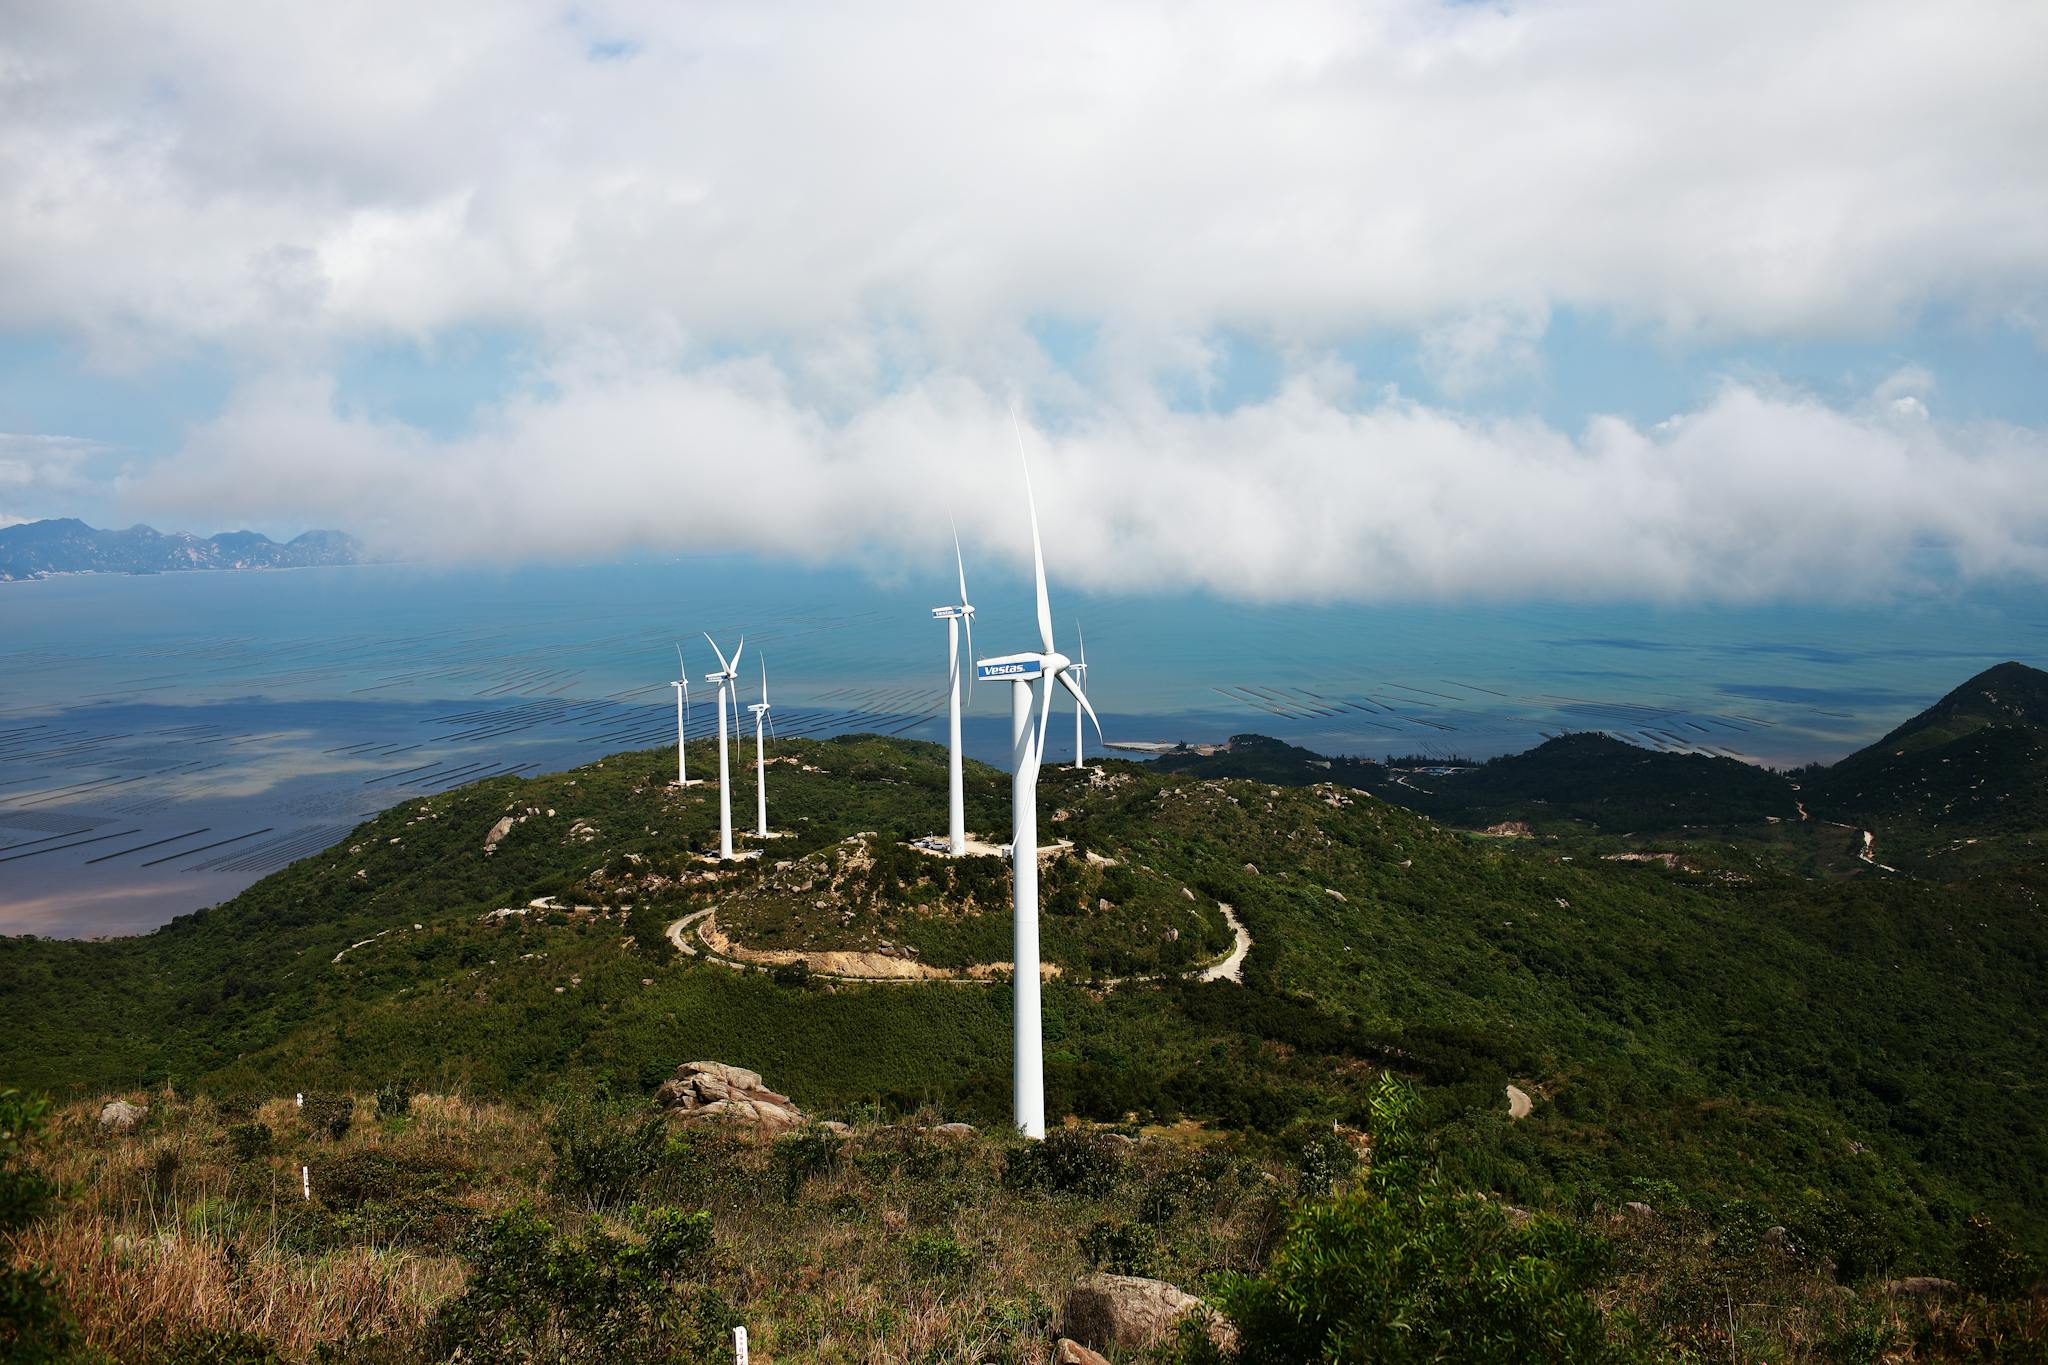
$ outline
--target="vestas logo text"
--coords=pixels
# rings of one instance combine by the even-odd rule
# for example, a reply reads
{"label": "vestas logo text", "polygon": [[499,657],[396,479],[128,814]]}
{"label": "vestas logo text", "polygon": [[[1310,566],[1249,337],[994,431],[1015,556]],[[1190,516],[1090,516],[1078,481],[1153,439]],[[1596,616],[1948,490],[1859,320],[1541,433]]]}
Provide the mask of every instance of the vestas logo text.
{"label": "vestas logo text", "polygon": [[984,678],[1025,674],[1034,675],[1040,671],[1039,665],[1029,662],[1016,662],[999,664],[985,664],[980,667],[979,676]]}

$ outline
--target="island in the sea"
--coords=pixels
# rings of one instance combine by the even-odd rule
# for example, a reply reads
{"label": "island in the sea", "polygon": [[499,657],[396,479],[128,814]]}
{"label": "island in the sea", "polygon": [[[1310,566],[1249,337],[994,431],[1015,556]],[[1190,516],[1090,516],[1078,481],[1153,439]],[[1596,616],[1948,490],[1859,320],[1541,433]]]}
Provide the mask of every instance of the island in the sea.
{"label": "island in the sea", "polygon": [[121,530],[97,529],[75,518],[53,518],[0,527],[0,581],[24,581],[54,574],[98,572],[144,574],[186,570],[239,570],[345,565],[365,562],[365,547],[355,537],[337,530],[310,530],[282,544],[252,530],[231,531],[203,538],[184,532],[162,532],[141,524]]}

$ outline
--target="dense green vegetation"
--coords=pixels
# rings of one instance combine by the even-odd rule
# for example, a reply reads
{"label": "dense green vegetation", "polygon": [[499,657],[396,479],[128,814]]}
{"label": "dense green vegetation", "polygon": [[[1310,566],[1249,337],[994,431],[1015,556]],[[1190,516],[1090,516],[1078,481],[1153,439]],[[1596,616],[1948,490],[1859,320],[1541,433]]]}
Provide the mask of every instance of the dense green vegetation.
{"label": "dense green vegetation", "polygon": [[[1849,1284],[1902,1273],[1964,1273],[1978,1244],[2007,1237],[2021,1265],[2048,1252],[2048,1145],[2038,1060],[2048,1042],[2048,943],[2040,929],[2044,879],[2015,795],[1974,828],[1983,855],[1938,879],[1887,873],[1857,858],[1856,830],[1799,818],[1791,800],[1826,784],[1576,737],[1467,773],[1456,824],[1527,820],[1537,838],[1484,838],[1395,805],[1441,794],[1300,777],[1287,747],[1239,746],[1277,767],[1265,782],[1118,762],[1042,776],[1046,829],[1073,847],[1046,864],[1045,943],[1067,972],[1045,990],[1048,1091],[1053,1112],[1104,1123],[1194,1123],[1275,1143],[1334,1123],[1370,1127],[1378,1077],[1410,1075],[1441,1181],[1572,1221],[1636,1200],[1704,1232],[1735,1265],[1772,1226]],[[854,984],[795,971],[751,972],[674,951],[666,927],[702,909],[751,947],[878,951],[952,968],[1007,958],[1008,869],[997,859],[938,860],[903,846],[943,811],[944,752],[930,745],[856,737],[787,743],[769,775],[776,839],[759,861],[716,865],[713,789],[667,786],[674,755],[653,750],[530,781],[497,779],[388,810],[332,849],[150,936],[102,943],[0,940],[0,1079],[67,1094],[161,1085],[212,1095],[428,1090],[531,1099],[572,1090],[643,1097],[682,1060],[712,1058],[758,1069],[815,1115],[848,1117],[932,1110],[999,1127],[1009,1110],[1008,982]],[[2027,770],[2029,725],[1953,720],[1908,733],[1897,747],[1957,766],[1989,744]],[[1450,1246],[1518,1247],[1458,1196],[1413,1196]],[[1228,946],[1218,904],[1229,904],[1255,940],[1241,982],[1197,982],[1188,968]],[[969,826],[999,836],[1007,821],[1007,777],[968,765]],[[1331,1215],[1369,1248],[1416,1231],[1377,1202]],[[1091,1243],[1097,1260],[1133,1263],[1129,1237],[1111,1227]],[[1529,1117],[1511,1121],[1502,1094],[1511,1083],[1534,1098]],[[1973,791],[2013,775],[1986,757]]]}

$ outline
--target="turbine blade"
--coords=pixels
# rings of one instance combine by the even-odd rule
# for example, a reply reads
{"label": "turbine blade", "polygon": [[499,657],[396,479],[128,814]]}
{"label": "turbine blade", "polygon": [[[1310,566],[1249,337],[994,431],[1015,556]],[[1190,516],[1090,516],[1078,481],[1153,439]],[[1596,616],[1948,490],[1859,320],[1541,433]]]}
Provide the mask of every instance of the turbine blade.
{"label": "turbine blade", "polygon": [[743,635],[732,659],[730,667],[732,671],[736,674],[737,665],[743,653],[745,641],[745,637]]}
{"label": "turbine blade", "polygon": [[730,672],[732,668],[707,632],[705,638],[712,648],[720,663],[722,671]]}
{"label": "turbine blade", "polygon": [[974,680],[977,670],[975,666],[975,653],[973,645],[972,626],[973,613],[969,611],[965,615],[967,659],[967,693],[966,704],[971,707],[971,702]]}
{"label": "turbine blade", "polygon": [[1053,627],[1048,595],[1043,553],[1035,502],[1021,431],[1021,423],[1014,407],[1011,413],[1026,487],[1033,546],[1036,592],[1037,621],[1040,633],[1042,650],[1048,654],[1054,652]]}
{"label": "turbine blade", "polygon": [[687,674],[679,641],[675,643],[676,652],[678,657],[679,673],[679,678],[686,678]]}
{"label": "turbine blade", "polygon": [[1052,696],[1051,687],[1051,675],[1042,674],[1039,680],[1039,720],[1036,746],[1033,751],[1033,764],[1041,762],[1045,743]]}
{"label": "turbine blade", "polygon": [[1098,737],[1098,741],[1103,741],[1102,728],[1098,718],[1080,685],[1068,674],[1064,671],[1059,674],[1060,681],[1073,695],[1080,706],[1094,724]]}
{"label": "turbine blade", "polygon": [[761,660],[761,697],[763,705],[767,705],[769,700],[766,677],[765,662],[765,656]]}
{"label": "turbine blade", "polygon": [[949,524],[951,524],[956,553],[956,567],[958,571],[960,594],[960,605],[964,608],[970,605],[964,575],[964,564],[957,532],[957,525],[953,520],[949,511]]}
{"label": "turbine blade", "polygon": [[1080,657],[1079,662],[1084,671],[1087,666],[1085,644],[1085,633],[1077,619],[1076,626]]}

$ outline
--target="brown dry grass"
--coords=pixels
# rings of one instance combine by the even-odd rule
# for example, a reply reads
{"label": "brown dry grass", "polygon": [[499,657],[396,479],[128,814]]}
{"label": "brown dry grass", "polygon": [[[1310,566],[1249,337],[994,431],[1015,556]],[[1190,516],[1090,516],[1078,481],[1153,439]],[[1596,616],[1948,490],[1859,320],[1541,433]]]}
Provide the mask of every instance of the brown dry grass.
{"label": "brown dry grass", "polygon": [[[411,1168],[465,1170],[459,1205],[483,1215],[530,1201],[567,1233],[591,1217],[577,1201],[551,1195],[547,1113],[454,1096],[416,1096],[404,1121],[380,1121],[372,1102],[358,1099],[350,1132],[337,1142],[313,1132],[288,1096],[241,1113],[159,1092],[128,1097],[151,1106],[143,1129],[126,1137],[98,1131],[99,1099],[57,1113],[39,1163],[68,1193],[58,1212],[20,1238],[15,1257],[55,1269],[89,1345],[119,1360],[145,1361],[181,1334],[226,1327],[261,1335],[288,1358],[307,1359],[323,1344],[382,1337],[405,1348],[463,1283],[463,1262],[451,1249],[404,1244],[367,1225],[350,1234],[323,1198],[323,1173],[354,1154],[378,1152]],[[717,1250],[707,1279],[749,1322],[756,1361],[1049,1360],[1054,1315],[1065,1288],[1087,1267],[1078,1238],[1098,1218],[1129,1220],[1148,1174],[1184,1162],[1212,1137],[1195,1131],[1147,1141],[1115,1193],[1100,1199],[1034,1194],[1004,1187],[1000,1142],[935,1140],[911,1124],[862,1130],[831,1169],[812,1177],[788,1200],[772,1147],[728,1133],[692,1138],[692,1175],[647,1199],[713,1211]],[[1160,1273],[1192,1285],[1206,1269],[1253,1269],[1272,1230],[1274,1196],[1250,1172],[1211,1204],[1178,1219],[1161,1245]],[[270,1127],[276,1148],[253,1162],[236,1160],[229,1130],[250,1120]],[[935,1269],[919,1245],[957,1246],[958,1265]],[[299,1200],[300,1163],[311,1167],[314,1200]],[[620,1209],[594,1215],[617,1229]]]}

